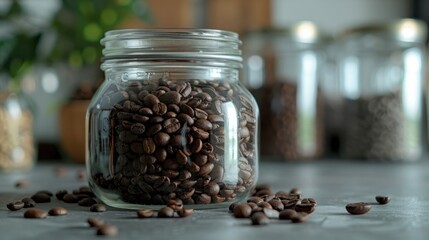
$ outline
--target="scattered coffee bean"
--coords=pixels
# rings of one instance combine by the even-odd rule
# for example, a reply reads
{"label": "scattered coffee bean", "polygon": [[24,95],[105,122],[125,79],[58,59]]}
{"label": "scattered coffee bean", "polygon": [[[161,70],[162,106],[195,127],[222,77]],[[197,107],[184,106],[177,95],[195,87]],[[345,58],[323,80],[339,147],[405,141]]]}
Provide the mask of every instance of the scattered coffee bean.
{"label": "scattered coffee bean", "polygon": [[112,236],[116,236],[118,233],[119,232],[117,227],[111,224],[103,224],[103,225],[97,228],[97,230],[96,234],[100,236],[107,236],[111,237]]}
{"label": "scattered coffee bean", "polygon": [[390,202],[390,197],[386,196],[376,196],[375,198],[378,203],[382,205],[386,204]]}
{"label": "scattered coffee bean", "polygon": [[240,204],[234,207],[233,211],[234,217],[239,218],[247,218],[251,216],[252,211],[251,207],[247,204],[243,204],[245,203],[241,204]]}
{"label": "scattered coffee bean", "polygon": [[158,212],[158,217],[161,218],[170,218],[174,216],[174,210],[172,208],[168,207],[165,207],[161,208]]}
{"label": "scattered coffee bean", "polygon": [[25,204],[21,201],[15,201],[17,202],[12,202],[7,204],[7,208],[12,211],[16,211],[21,209],[23,208]]}
{"label": "scattered coffee bean", "polygon": [[262,210],[266,217],[270,219],[278,219],[279,217],[279,212],[273,209],[269,208],[263,208],[263,210]]}
{"label": "scattered coffee bean", "polygon": [[240,204],[241,203],[235,202],[231,204],[230,203],[229,210],[231,212],[233,212],[234,208]]}
{"label": "scattered coffee bean", "polygon": [[149,209],[141,209],[143,210],[138,210],[137,213],[137,217],[140,218],[152,218],[154,214],[154,211]]}
{"label": "scattered coffee bean", "polygon": [[290,194],[302,194],[302,191],[298,188],[293,188],[290,190]]}
{"label": "scattered coffee bean", "polygon": [[308,219],[308,214],[304,213],[297,213],[297,214],[291,217],[292,224],[293,223],[302,223],[307,221]]}
{"label": "scattered coffee bean", "polygon": [[50,195],[45,192],[39,192],[30,197],[37,203],[46,203],[51,201],[51,199]]}
{"label": "scattered coffee bean", "polygon": [[45,194],[49,196],[50,197],[54,196],[52,195],[54,194],[50,191],[44,190],[42,190],[35,193],[36,194]]}
{"label": "scattered coffee bean", "polygon": [[252,225],[265,225],[269,224],[270,220],[269,219],[264,213],[260,212],[255,212],[251,217]]}
{"label": "scattered coffee bean", "polygon": [[93,217],[89,217],[87,220],[88,223],[90,227],[94,227],[96,228],[100,227],[104,224],[104,220],[103,220],[99,218]]}
{"label": "scattered coffee bean", "polygon": [[288,209],[281,211],[279,214],[279,219],[284,220],[290,220],[298,214],[295,210],[289,209]]}
{"label": "scattered coffee bean", "polygon": [[182,209],[178,211],[179,218],[180,217],[182,218],[187,217],[192,215],[194,211],[194,209],[188,209],[182,208]]}
{"label": "scattered coffee bean", "polygon": [[27,197],[28,198],[24,198],[21,200],[24,204],[24,208],[31,208],[36,206],[36,202],[32,199]]}
{"label": "scattered coffee bean", "polygon": [[48,212],[49,215],[52,216],[60,216],[67,215],[68,212],[67,209],[66,209],[62,207],[57,207],[50,209]]}
{"label": "scattered coffee bean", "polygon": [[357,202],[359,203],[354,203],[348,204],[346,205],[346,209],[350,214],[355,215],[359,215],[364,214],[370,211],[371,207],[372,206],[368,203],[364,202]]}
{"label": "scattered coffee bean", "polygon": [[79,199],[78,204],[80,206],[91,206],[97,203],[97,201],[92,198],[84,198],[80,200]]}
{"label": "scattered coffee bean", "polygon": [[65,195],[69,192],[66,190],[59,190],[55,195],[57,199],[62,201],[64,196]]}
{"label": "scattered coffee bean", "polygon": [[24,218],[46,218],[48,214],[47,212],[41,209],[33,208],[28,210],[24,213]]}
{"label": "scattered coffee bean", "polygon": [[67,203],[76,203],[80,200],[79,199],[76,195],[72,194],[65,194],[63,197],[63,201]]}
{"label": "scattered coffee bean", "polygon": [[24,188],[28,187],[28,181],[26,180],[20,180],[16,182],[15,185],[16,188]]}
{"label": "scattered coffee bean", "polygon": [[107,209],[105,205],[103,204],[94,204],[90,207],[90,211],[93,212],[105,212]]}

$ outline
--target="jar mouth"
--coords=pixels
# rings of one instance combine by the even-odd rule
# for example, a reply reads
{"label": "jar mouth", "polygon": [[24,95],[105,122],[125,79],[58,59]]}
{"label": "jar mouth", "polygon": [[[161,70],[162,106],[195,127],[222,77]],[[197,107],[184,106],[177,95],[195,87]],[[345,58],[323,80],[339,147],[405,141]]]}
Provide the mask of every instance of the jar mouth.
{"label": "jar mouth", "polygon": [[222,30],[208,29],[124,29],[122,30],[114,30],[106,32],[104,38],[99,42],[104,46],[103,53],[103,61],[107,61],[111,59],[122,59],[137,58],[142,60],[189,59],[203,59],[224,60],[242,63],[241,51],[238,46],[242,45],[237,33]]}

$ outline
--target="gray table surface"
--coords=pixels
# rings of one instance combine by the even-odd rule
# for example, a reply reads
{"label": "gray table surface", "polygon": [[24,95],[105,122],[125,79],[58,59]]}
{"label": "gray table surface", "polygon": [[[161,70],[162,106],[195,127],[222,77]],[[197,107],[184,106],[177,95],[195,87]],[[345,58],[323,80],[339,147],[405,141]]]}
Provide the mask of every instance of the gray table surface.
{"label": "gray table surface", "polygon": [[[94,229],[88,227],[86,220],[89,216],[98,216],[108,222],[117,225],[119,229],[118,239],[148,239],[152,240],[163,239],[244,239],[248,240],[259,239],[390,239],[429,239],[429,161],[426,159],[416,163],[375,163],[352,161],[318,161],[305,163],[261,162],[260,169],[259,182],[271,184],[274,190],[288,190],[295,186],[303,190],[303,197],[314,197],[318,202],[318,207],[307,222],[302,224],[293,224],[288,221],[273,221],[267,226],[250,226],[250,219],[234,219],[226,209],[204,210],[196,211],[191,217],[182,219],[137,219],[135,212],[110,208],[105,213],[92,213],[85,207],[61,202],[55,199],[51,203],[39,204],[38,207],[47,210],[55,206],[63,206],[69,209],[69,215],[61,217],[49,217],[45,219],[23,219],[23,210],[12,212],[5,207],[8,202],[20,199],[42,189],[53,191],[64,189],[72,190],[86,184],[76,178],[77,171],[84,166],[74,165],[66,165],[68,170],[66,175],[62,177],[55,176],[53,169],[59,164],[40,164],[29,173],[0,174],[0,239],[91,239],[96,238]],[[344,207],[347,203],[363,201],[374,202],[374,195],[389,195],[392,201],[386,205],[373,205],[372,210],[364,215],[348,215]],[[15,188],[15,182],[22,179],[29,180],[28,188]]]}

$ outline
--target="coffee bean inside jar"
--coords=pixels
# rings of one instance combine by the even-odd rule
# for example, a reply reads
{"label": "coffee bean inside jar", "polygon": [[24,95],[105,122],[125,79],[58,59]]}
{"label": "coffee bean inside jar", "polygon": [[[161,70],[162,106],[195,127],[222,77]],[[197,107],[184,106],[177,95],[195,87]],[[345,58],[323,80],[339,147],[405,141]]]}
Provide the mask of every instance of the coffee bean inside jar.
{"label": "coffee bean inside jar", "polygon": [[[98,198],[114,207],[141,209],[143,204],[147,208],[159,208],[171,200],[181,200],[184,205],[196,205],[192,208],[203,208],[228,205],[232,202],[245,199],[257,180],[258,145],[257,140],[258,110],[255,102],[250,93],[238,83],[238,69],[241,65],[234,61],[221,67],[206,66],[220,63],[199,50],[192,53],[194,57],[204,59],[205,63],[191,61],[171,62],[160,55],[160,62],[150,62],[151,74],[148,74],[148,67],[136,73],[133,68],[119,74],[108,71],[109,61],[104,65],[108,80],[101,88],[100,93],[93,100],[89,108],[88,129],[89,158],[90,184]],[[231,44],[236,44],[238,36],[232,33],[214,30],[197,30],[194,41],[211,41],[207,35],[223,40],[231,38]],[[158,36],[179,45],[182,39],[184,45],[189,36],[186,29],[171,33],[162,33],[175,37],[171,39],[163,35]],[[149,31],[149,37],[164,30]],[[173,63],[183,67],[179,70],[173,67]],[[145,35],[147,30],[142,30],[139,34]],[[167,44],[156,40],[156,44]],[[219,53],[222,59],[224,53]],[[119,36],[124,32],[118,31]],[[241,61],[241,57],[235,59]]]}

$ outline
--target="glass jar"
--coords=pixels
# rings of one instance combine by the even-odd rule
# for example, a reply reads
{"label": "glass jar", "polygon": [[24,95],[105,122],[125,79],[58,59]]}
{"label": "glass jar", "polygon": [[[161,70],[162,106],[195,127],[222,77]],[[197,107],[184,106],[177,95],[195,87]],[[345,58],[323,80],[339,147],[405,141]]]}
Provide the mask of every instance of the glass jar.
{"label": "glass jar", "polygon": [[33,112],[28,102],[22,94],[5,89],[0,91],[0,167],[0,171],[8,172],[9,171],[25,171],[30,169],[34,166],[36,152],[35,148],[33,128]]}
{"label": "glass jar", "polygon": [[232,202],[244,200],[256,183],[258,171],[258,107],[252,96],[238,80],[242,60],[238,35],[231,32],[217,30],[185,29],[150,29],[146,30],[118,30],[107,32],[101,42],[105,47],[103,51],[104,59],[101,68],[105,71],[106,79],[94,96],[87,111],[87,167],[89,174],[89,183],[96,196],[110,206],[129,209],[150,208],[157,209],[165,205],[169,199],[179,199],[193,208],[210,208],[228,205]]}
{"label": "glass jar", "polygon": [[423,22],[411,19],[403,19],[384,25],[364,27],[350,31],[344,35],[338,44],[337,58],[343,103],[343,115],[345,123],[342,130],[341,153],[343,157],[376,160],[399,160],[406,161],[417,160],[422,156],[423,148],[423,115],[424,111],[423,90],[426,54],[425,42],[426,38],[426,27]]}
{"label": "glass jar", "polygon": [[322,75],[322,65],[325,55],[323,48],[324,37],[320,33],[318,29],[312,22],[300,22],[285,29],[276,29],[266,30],[249,33],[245,38],[244,51],[244,83],[256,97],[261,107],[261,154],[287,160],[301,160],[316,159],[322,155],[324,148],[323,103],[322,94],[319,86]]}

